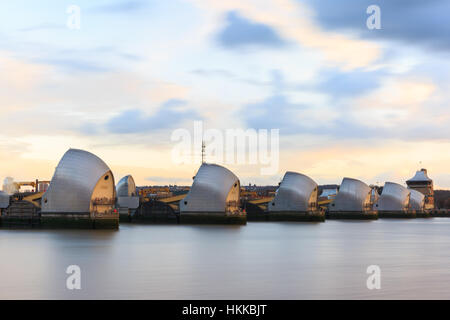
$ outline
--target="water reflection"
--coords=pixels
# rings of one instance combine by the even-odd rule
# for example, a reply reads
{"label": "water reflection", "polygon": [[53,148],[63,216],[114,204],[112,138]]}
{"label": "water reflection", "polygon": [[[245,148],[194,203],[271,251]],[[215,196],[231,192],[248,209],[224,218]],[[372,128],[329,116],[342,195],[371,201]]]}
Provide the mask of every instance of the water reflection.
{"label": "water reflection", "polygon": [[[392,299],[426,298],[449,299],[450,257],[446,254],[450,248],[449,220],[442,218],[428,219],[361,221],[328,221],[324,223],[250,223],[245,226],[122,225],[119,231],[93,230],[0,230],[0,271],[3,276],[0,282],[0,298],[5,299],[198,299],[309,299],[377,298]],[[82,289],[71,291],[65,288],[67,265],[78,264],[82,271]],[[373,264],[380,265],[382,274],[381,290],[367,290],[366,285],[366,267]]]}

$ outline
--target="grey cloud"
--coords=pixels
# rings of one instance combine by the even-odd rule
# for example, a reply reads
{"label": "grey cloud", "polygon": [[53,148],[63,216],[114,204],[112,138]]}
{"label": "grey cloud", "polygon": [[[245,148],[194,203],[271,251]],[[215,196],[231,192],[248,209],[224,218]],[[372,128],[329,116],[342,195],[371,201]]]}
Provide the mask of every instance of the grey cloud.
{"label": "grey cloud", "polygon": [[138,109],[129,109],[122,112],[118,115],[110,119],[106,124],[106,128],[108,132],[121,134],[150,132],[156,130],[172,128],[178,125],[183,121],[187,119],[202,119],[195,111],[190,109],[182,110],[176,110],[176,107],[186,104],[187,103],[183,100],[172,99],[167,101],[159,107],[155,113],[149,116],[145,115],[145,113]]}
{"label": "grey cloud", "polygon": [[[268,98],[260,102],[245,105],[241,113],[248,127],[258,129],[280,128],[280,135],[309,134],[320,136],[326,136],[336,140],[341,139],[364,139],[368,140],[375,139],[396,139],[410,141],[439,140],[450,140],[450,117],[446,122],[441,120],[439,125],[434,119],[447,109],[441,108],[437,114],[426,113],[427,105],[422,106],[425,116],[420,121],[408,119],[393,119],[399,124],[395,127],[387,126],[383,122],[364,125],[360,118],[355,116],[352,110],[343,103],[334,100],[334,107],[339,113],[338,117],[325,125],[319,121],[314,124],[306,123],[298,116],[299,112],[313,108],[305,104],[290,102],[288,97],[284,92],[287,86],[284,81],[281,73],[274,72],[272,85],[274,94]],[[346,95],[350,98],[356,96],[359,91],[366,92],[377,87],[379,79],[384,73],[367,74],[374,79],[364,80],[365,75],[358,72],[355,74],[341,74],[332,72],[328,79],[334,79],[333,81],[329,80],[328,88],[322,88],[333,96],[338,95]],[[319,86],[326,86],[326,81]],[[344,81],[338,78],[349,78]]]}
{"label": "grey cloud", "polygon": [[218,41],[223,47],[231,49],[246,48],[253,46],[276,48],[285,46],[288,43],[279,35],[275,29],[268,25],[252,21],[243,17],[236,11],[232,11],[227,14],[226,20],[227,24],[225,27],[217,36]]}
{"label": "grey cloud", "polygon": [[317,89],[328,94],[336,98],[349,96],[353,97],[367,93],[379,87],[381,80],[386,74],[385,72],[380,70],[374,71],[366,71],[358,69],[352,71],[344,72],[337,70],[325,70],[320,76],[322,80],[315,89]]}
{"label": "grey cloud", "polygon": [[[426,1],[420,0],[362,0],[358,1],[350,0],[307,0],[306,2],[314,9],[318,20],[321,25],[328,29],[335,30],[347,30],[353,33],[357,32],[362,38],[369,39],[383,39],[400,41],[412,45],[418,45],[439,50],[450,50],[450,23],[448,23],[448,14],[450,11],[450,2],[443,0],[430,0]],[[369,30],[366,25],[366,21],[369,16],[366,12],[369,5],[379,5],[381,12],[381,30]]]}

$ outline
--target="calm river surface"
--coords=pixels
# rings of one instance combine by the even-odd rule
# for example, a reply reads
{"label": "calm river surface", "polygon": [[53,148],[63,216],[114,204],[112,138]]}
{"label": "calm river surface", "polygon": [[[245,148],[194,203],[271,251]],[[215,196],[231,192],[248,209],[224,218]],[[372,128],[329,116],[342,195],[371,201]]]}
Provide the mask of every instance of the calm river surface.
{"label": "calm river surface", "polygon": [[[450,219],[433,218],[429,219],[362,221],[327,221],[323,223],[273,223],[255,222],[242,226],[122,225],[119,231],[84,230],[80,231],[42,230],[12,230],[0,229],[0,299],[381,299],[450,298]],[[66,267],[77,264],[81,269],[81,290],[66,290]],[[366,286],[368,265],[378,265],[381,269],[381,290],[368,290]]]}

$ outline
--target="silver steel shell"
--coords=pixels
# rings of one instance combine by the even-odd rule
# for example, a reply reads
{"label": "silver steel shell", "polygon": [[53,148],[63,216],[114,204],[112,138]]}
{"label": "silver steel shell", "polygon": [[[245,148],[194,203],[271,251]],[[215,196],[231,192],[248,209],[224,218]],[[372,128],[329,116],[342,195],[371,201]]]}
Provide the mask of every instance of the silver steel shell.
{"label": "silver steel shell", "polygon": [[122,178],[117,184],[116,189],[117,197],[127,197],[136,196],[136,187],[135,182],[132,176],[131,175],[127,175]]}
{"label": "silver steel shell", "polygon": [[274,198],[268,205],[268,211],[297,211],[302,212],[311,210],[315,208],[317,204],[317,196],[318,186],[316,182],[306,175],[294,172],[288,171],[285,174],[282,180]]}
{"label": "silver steel shell", "polygon": [[360,212],[371,209],[370,206],[370,200],[372,189],[368,185],[361,181],[356,179],[346,177],[343,179],[339,189],[339,191],[335,199],[328,209],[331,211]]}
{"label": "silver steel shell", "polygon": [[203,163],[196,174],[191,188],[185,198],[180,201],[180,213],[195,212],[226,212],[226,207],[227,197],[233,189],[236,191],[239,199],[240,182],[237,176],[229,170],[219,165]]}
{"label": "silver steel shell", "polygon": [[[97,183],[101,177],[111,170],[98,156],[86,151],[77,149],[69,149],[63,156],[55,170],[54,174],[49,187],[42,198],[42,212],[55,213],[89,213],[92,194]],[[108,177],[114,181],[112,173]]]}
{"label": "silver steel shell", "polygon": [[381,211],[404,211],[408,209],[409,204],[410,190],[399,184],[391,182],[386,182],[383,188],[383,191],[374,207],[374,209]]}
{"label": "silver steel shell", "polygon": [[0,209],[4,209],[8,208],[8,207],[10,203],[10,197],[6,192],[0,191]]}
{"label": "silver steel shell", "polygon": [[411,189],[407,189],[410,191],[410,209],[415,210],[423,210],[425,205],[425,195],[420,192],[416,190]]}

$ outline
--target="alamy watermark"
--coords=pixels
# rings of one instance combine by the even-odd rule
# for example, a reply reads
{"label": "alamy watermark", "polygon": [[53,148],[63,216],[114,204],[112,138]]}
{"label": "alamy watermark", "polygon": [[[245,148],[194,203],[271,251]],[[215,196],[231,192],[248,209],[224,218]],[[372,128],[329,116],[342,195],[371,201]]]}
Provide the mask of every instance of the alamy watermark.
{"label": "alamy watermark", "polygon": [[371,275],[366,279],[366,285],[369,290],[377,289],[381,289],[381,270],[379,266],[377,265],[371,265],[367,267],[366,272],[366,273]]}
{"label": "alamy watermark", "polygon": [[367,7],[366,13],[370,15],[367,19],[366,21],[366,25],[369,30],[377,29],[381,29],[381,10],[379,6],[377,5],[371,5]]}
{"label": "alamy watermark", "polygon": [[214,129],[203,130],[203,121],[194,121],[193,132],[184,128],[180,128],[173,131],[171,137],[171,141],[176,143],[172,149],[172,162],[175,164],[185,164],[200,163],[203,149],[207,162],[222,164],[237,164],[241,165],[248,164],[261,166],[260,171],[261,175],[272,175],[278,173],[279,163],[279,129],[228,129],[224,130]]}
{"label": "alamy watermark", "polygon": [[77,265],[69,265],[66,270],[66,274],[67,274],[71,275],[66,279],[66,288],[69,290],[80,290],[81,288],[81,268]]}
{"label": "alamy watermark", "polygon": [[79,6],[75,5],[69,5],[66,10],[66,13],[69,14],[66,24],[67,27],[72,30],[78,29],[78,31],[81,27],[81,9]]}

